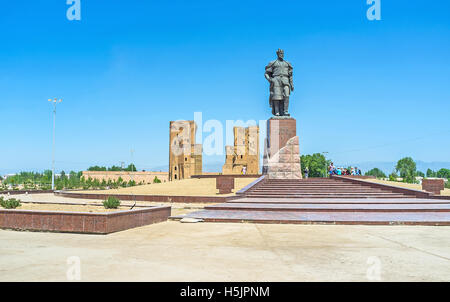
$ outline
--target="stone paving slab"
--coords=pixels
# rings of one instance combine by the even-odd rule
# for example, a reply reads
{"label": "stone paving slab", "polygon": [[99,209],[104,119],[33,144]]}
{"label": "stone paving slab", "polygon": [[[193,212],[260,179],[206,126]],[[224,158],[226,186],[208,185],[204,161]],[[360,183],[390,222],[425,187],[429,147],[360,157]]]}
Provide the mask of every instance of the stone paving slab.
{"label": "stone paving slab", "polygon": [[184,216],[186,217],[202,219],[206,222],[244,222],[263,223],[318,224],[357,224],[380,225],[435,225],[437,226],[450,225],[450,212],[352,212],[334,212],[280,211],[246,211],[224,210],[204,210],[191,213]]}

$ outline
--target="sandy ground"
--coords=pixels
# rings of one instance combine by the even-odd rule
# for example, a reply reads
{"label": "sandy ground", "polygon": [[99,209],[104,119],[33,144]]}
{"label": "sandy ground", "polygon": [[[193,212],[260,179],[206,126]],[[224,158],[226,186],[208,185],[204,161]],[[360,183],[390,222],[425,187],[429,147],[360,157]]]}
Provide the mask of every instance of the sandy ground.
{"label": "sandy ground", "polygon": [[[383,180],[377,179],[365,179],[365,180],[373,182],[382,183],[395,186],[403,187],[411,189],[420,190],[422,190],[422,186],[419,184],[412,184],[400,182],[390,181]],[[441,190],[441,195],[443,195],[450,196],[450,189],[446,188],[442,191]]]}
{"label": "sandy ground", "polygon": [[[66,210],[73,211],[81,205],[86,206],[80,209],[85,209],[92,212],[104,211],[101,200],[67,198],[67,197],[56,196],[51,193],[45,194],[23,194],[11,196],[10,197],[16,198],[22,201],[22,206],[17,209],[32,209],[41,210],[37,208],[44,206],[39,204],[43,203],[47,203],[47,204],[45,209],[51,210]],[[136,205],[141,207],[156,206],[172,206],[172,216],[185,214],[202,209],[207,205],[215,204],[213,203],[179,203],[155,202],[137,201]],[[121,201],[122,209],[129,209],[135,202],[130,201]],[[49,205],[48,203],[69,204],[79,204],[72,207],[68,205]],[[5,195],[0,195],[1,196],[8,197]]]}
{"label": "sandy ground", "polygon": [[68,281],[67,273],[74,272],[76,260],[80,261],[80,281],[374,281],[378,279],[382,281],[450,281],[450,227],[410,226],[343,226],[321,225],[276,225],[209,223],[184,224],[179,222],[170,221],[107,235],[92,235],[32,232],[23,232],[0,230],[0,281]]}
{"label": "sandy ground", "polygon": [[[187,179],[156,184],[143,185],[132,187],[107,190],[96,190],[95,193],[100,193],[127,194],[146,195],[150,194],[157,195],[192,196],[225,196],[234,195],[234,193],[228,194],[217,194],[218,190],[216,188],[216,180],[213,178],[202,178],[200,179]],[[257,178],[235,178],[235,192],[241,189],[255,180]],[[80,192],[93,193],[92,189]]]}

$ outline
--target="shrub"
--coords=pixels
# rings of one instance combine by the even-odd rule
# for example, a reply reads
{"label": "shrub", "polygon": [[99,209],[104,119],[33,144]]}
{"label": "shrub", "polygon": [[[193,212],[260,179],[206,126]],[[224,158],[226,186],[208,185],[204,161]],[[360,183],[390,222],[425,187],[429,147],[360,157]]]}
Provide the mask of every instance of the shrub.
{"label": "shrub", "polygon": [[391,173],[389,176],[389,180],[392,181],[397,181],[397,175],[395,173]]}
{"label": "shrub", "polygon": [[109,196],[107,200],[103,201],[103,206],[107,209],[117,209],[120,205],[121,202],[120,201],[118,198],[111,196]]}
{"label": "shrub", "polygon": [[21,206],[20,200],[12,198],[7,200],[4,200],[2,196],[0,199],[0,206],[6,209],[14,209]]}
{"label": "shrub", "polygon": [[161,183],[161,180],[157,178],[159,177],[155,176],[154,180],[153,178],[153,183]]}

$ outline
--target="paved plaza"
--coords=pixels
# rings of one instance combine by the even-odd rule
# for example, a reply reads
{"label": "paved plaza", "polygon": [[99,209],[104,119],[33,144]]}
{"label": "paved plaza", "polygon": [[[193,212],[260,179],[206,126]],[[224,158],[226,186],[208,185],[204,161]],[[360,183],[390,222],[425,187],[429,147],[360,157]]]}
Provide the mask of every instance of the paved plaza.
{"label": "paved plaza", "polygon": [[287,225],[212,223],[181,223],[174,220],[106,235],[88,235],[64,233],[24,232],[0,230],[0,281],[68,281],[67,274],[71,264],[66,261],[79,256],[81,281],[378,281],[450,281],[450,227],[420,226],[358,226],[336,225]]}

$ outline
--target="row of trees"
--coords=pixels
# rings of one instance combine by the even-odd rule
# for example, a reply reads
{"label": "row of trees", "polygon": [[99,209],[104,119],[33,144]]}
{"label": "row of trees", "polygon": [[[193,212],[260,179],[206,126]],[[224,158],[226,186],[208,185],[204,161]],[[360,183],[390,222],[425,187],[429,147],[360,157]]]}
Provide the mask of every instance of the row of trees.
{"label": "row of trees", "polygon": [[125,168],[123,168],[114,165],[110,167],[100,166],[92,166],[87,169],[89,171],[137,171],[136,166],[132,163]]}
{"label": "row of trees", "polygon": [[[445,168],[435,171],[428,169],[426,174],[417,170],[417,166],[414,160],[410,157],[401,158],[396,164],[395,169],[388,177],[380,168],[374,168],[366,172],[365,175],[369,175],[384,179],[388,178],[391,180],[396,181],[399,177],[403,179],[404,182],[411,183],[416,183],[416,176],[427,177],[436,177],[450,179],[450,169],[445,169]],[[320,153],[316,153],[311,155],[301,155],[301,165],[302,169],[308,168],[310,177],[327,177],[328,173],[328,167],[332,161],[327,159],[326,159],[324,155]],[[450,186],[449,181],[446,186]]]}
{"label": "row of trees", "polygon": [[[100,189],[126,187],[134,186],[144,184],[143,182],[137,183],[131,180],[127,182],[120,177],[116,180],[101,180],[83,177],[82,171],[77,172],[71,171],[67,175],[63,170],[60,175],[61,176],[55,177],[55,189],[59,190],[66,189]],[[52,170],[46,170],[42,173],[36,172],[21,172],[15,175],[7,177],[0,185],[0,191],[8,190],[11,188],[15,190],[23,189],[28,190],[47,190],[51,189],[52,177]],[[109,168],[95,166],[88,169],[90,171],[136,171],[134,164],[131,164],[125,169],[116,170],[119,167],[113,166]],[[155,176],[152,183],[160,183],[161,181]]]}
{"label": "row of trees", "polygon": [[[52,170],[46,170],[42,173],[34,172],[21,172],[15,175],[7,177],[4,181],[0,190],[6,190],[11,187],[17,190],[21,188],[29,190],[47,190],[51,189],[52,177]],[[67,175],[63,170],[59,177],[55,177],[55,188],[59,190],[63,189],[90,188],[93,184],[92,180],[89,181],[84,178],[81,171],[78,172],[72,171]]]}
{"label": "row of trees", "polygon": [[447,169],[443,168],[437,171],[434,171],[430,169],[427,170],[426,175],[428,177],[432,177],[445,178],[450,179],[450,169]]}
{"label": "row of trees", "polygon": [[[416,183],[416,177],[436,177],[441,178],[450,179],[450,169],[442,168],[436,172],[430,169],[427,170],[426,174],[418,170],[415,161],[410,157],[406,157],[399,160],[396,165],[395,170],[389,175],[389,179],[396,181],[398,177],[402,178],[404,182],[411,183]],[[374,176],[378,178],[387,178],[384,172],[377,168],[373,168],[364,174]]]}
{"label": "row of trees", "polygon": [[[396,181],[398,177],[402,178],[404,182],[411,183],[416,183],[416,176],[420,176],[424,177],[425,176],[423,172],[417,170],[416,164],[411,157],[406,157],[399,160],[396,165],[394,170],[389,176],[389,180]],[[381,169],[377,168],[373,168],[364,174],[367,175],[374,176],[378,178],[388,178],[385,174]]]}

